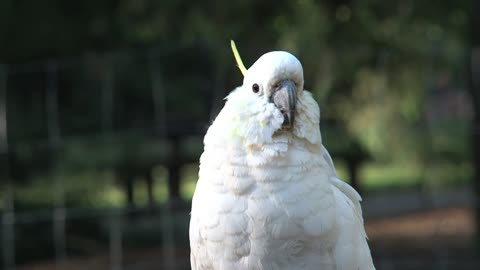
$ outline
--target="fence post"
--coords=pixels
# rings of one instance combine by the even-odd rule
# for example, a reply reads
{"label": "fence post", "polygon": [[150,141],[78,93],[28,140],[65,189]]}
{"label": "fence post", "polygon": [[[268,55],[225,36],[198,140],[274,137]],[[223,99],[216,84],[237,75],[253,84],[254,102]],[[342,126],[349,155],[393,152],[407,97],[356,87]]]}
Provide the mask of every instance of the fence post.
{"label": "fence post", "polygon": [[166,111],[166,94],[160,74],[160,69],[158,64],[155,58],[155,54],[152,50],[148,56],[148,60],[150,75],[152,93],[152,97],[154,108],[154,114],[155,128],[162,131],[160,135],[165,138],[167,134]]}
{"label": "fence post", "polygon": [[[155,127],[160,133],[161,139],[169,139],[168,133],[167,112],[166,108],[167,104],[166,99],[166,94],[160,74],[160,68],[155,58],[155,54],[152,50],[148,56],[151,83],[152,95],[154,106]],[[163,268],[168,269],[176,269],[175,247],[174,236],[173,211],[168,206],[163,213],[162,233],[162,248],[164,260]],[[178,167],[176,167],[172,170],[171,164],[168,164],[168,189],[169,201],[173,203],[173,198],[178,199],[179,195],[179,182]],[[171,140],[173,144],[173,148],[177,148],[177,140]],[[173,153],[176,154],[177,149],[174,149]],[[172,159],[176,159],[174,156]]]}
{"label": "fence post", "polygon": [[0,169],[0,176],[4,182],[2,221],[2,242],[3,268],[7,270],[15,270],[15,232],[14,228],[15,222],[14,195],[12,180],[10,176],[8,138],[7,127],[8,129],[7,120],[7,81],[8,71],[6,66],[0,64]]}
{"label": "fence post", "polygon": [[58,65],[56,61],[52,60],[47,63],[46,96],[47,125],[49,150],[53,161],[52,171],[53,170],[52,176],[54,179],[55,202],[53,214],[53,233],[55,253],[55,261],[57,266],[66,259],[66,218],[65,197],[65,193],[63,180],[58,171],[58,154],[60,143],[60,129],[58,111]]}
{"label": "fence post", "polygon": [[176,269],[176,255],[175,232],[175,225],[174,223],[175,219],[174,210],[167,206],[163,213],[162,239],[162,246],[164,261],[163,265],[164,269]]}
{"label": "fence post", "polygon": [[121,217],[119,212],[118,214],[115,210],[110,216],[110,233],[109,237],[110,255],[110,264],[112,270],[122,270],[123,266],[122,262],[123,260],[122,232],[122,223]]}
{"label": "fence post", "polygon": [[115,79],[113,57],[112,55],[107,55],[105,61],[105,65],[104,74],[101,91],[102,99],[102,106],[101,110],[102,114],[102,128],[105,135],[112,131],[113,125],[113,110],[114,88],[114,77]]}

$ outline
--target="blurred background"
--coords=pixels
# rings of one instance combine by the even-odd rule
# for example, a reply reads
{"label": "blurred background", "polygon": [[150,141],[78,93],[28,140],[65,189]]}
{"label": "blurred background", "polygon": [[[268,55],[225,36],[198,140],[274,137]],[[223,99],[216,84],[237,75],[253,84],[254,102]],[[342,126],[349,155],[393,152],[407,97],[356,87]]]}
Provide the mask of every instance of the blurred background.
{"label": "blurred background", "polygon": [[321,131],[341,176],[361,192],[372,253],[378,269],[480,269],[479,209],[480,177],[480,1],[457,1],[309,0],[224,1],[138,0],[68,1],[0,0],[0,210],[0,268],[9,270],[86,269],[189,269],[188,226],[191,195],[196,184],[203,134],[223,105],[223,98],[243,81],[230,49],[230,38],[235,40],[247,67],[268,50],[288,50],[303,62],[306,88],[312,91],[322,110]]}

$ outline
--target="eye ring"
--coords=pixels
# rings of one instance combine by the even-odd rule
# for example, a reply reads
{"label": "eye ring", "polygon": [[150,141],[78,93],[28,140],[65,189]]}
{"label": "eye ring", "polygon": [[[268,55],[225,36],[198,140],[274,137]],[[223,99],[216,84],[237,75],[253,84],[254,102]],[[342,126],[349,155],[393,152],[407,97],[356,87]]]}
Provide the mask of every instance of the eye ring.
{"label": "eye ring", "polygon": [[260,86],[256,83],[255,82],[252,86],[252,90],[254,93],[258,93],[260,90]]}

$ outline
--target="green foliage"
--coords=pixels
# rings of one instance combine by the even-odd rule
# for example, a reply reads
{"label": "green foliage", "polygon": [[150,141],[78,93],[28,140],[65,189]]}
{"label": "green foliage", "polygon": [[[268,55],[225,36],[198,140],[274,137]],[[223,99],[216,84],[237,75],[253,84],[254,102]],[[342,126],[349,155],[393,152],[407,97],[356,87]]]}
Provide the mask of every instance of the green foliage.
{"label": "green foliage", "polygon": [[[431,125],[426,118],[426,106],[437,79],[447,74],[453,87],[461,92],[466,85],[464,56],[470,0],[432,2],[408,0],[393,3],[380,0],[353,1],[273,0],[262,1],[246,0],[224,1],[148,0],[62,1],[6,0],[0,2],[0,63],[21,63],[41,59],[67,57],[91,52],[83,64],[62,69],[60,87],[74,93],[71,97],[60,92],[60,121],[64,134],[75,134],[86,129],[135,128],[153,125],[156,111],[152,104],[152,79],[157,73],[167,94],[163,97],[167,107],[166,112],[187,122],[199,115],[204,117],[209,113],[199,100],[214,98],[209,93],[214,87],[224,89],[222,94],[242,83],[229,48],[229,39],[235,39],[247,67],[264,52],[271,50],[287,50],[297,54],[304,66],[306,88],[312,90],[322,106],[323,133],[342,131],[349,144],[360,144],[376,161],[414,163],[430,169],[432,162],[463,162],[468,159],[468,118],[450,119],[448,123]],[[144,137],[130,138],[120,136],[107,143],[101,140],[69,141],[65,149],[65,164],[115,163],[117,157],[130,156],[130,161],[162,155],[154,149],[165,149]],[[43,100],[29,89],[46,85],[44,75],[33,74],[29,81],[9,82],[9,87],[18,91],[9,97],[18,113],[9,113],[9,131],[14,139],[44,138],[47,133]],[[102,83],[110,76],[117,96],[112,102],[111,115],[105,112],[102,90],[109,86]],[[125,52],[112,55],[113,61],[101,61],[96,52]],[[18,152],[29,156],[28,146]],[[27,98],[25,92],[34,93]],[[108,119],[118,119],[111,124]]]}

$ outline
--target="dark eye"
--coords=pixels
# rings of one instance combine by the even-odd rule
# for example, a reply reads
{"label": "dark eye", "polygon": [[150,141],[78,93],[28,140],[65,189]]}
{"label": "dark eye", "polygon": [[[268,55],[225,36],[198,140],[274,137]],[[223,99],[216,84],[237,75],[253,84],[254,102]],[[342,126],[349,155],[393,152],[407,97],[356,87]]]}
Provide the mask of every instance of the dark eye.
{"label": "dark eye", "polygon": [[252,90],[254,93],[258,93],[260,89],[259,85],[255,83],[255,84],[252,85]]}

